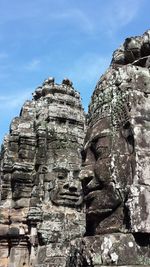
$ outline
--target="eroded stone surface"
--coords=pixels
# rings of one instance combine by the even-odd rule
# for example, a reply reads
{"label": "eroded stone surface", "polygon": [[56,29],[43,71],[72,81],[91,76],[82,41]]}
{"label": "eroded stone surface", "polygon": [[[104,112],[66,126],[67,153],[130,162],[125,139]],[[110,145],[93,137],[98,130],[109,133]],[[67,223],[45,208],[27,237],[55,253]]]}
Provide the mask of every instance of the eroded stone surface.
{"label": "eroded stone surface", "polygon": [[[134,232],[145,232],[150,233],[150,226],[149,222],[150,216],[149,188],[150,190],[149,176],[150,170],[149,170],[150,148],[149,150],[150,108],[149,96],[150,90],[149,86],[150,76],[149,69],[142,67],[137,67],[129,64],[124,66],[110,67],[106,73],[100,80],[93,95],[92,103],[89,108],[89,126],[87,133],[85,148],[85,159],[83,171],[83,186],[89,207],[89,213],[92,213],[93,206],[97,209],[97,213],[103,213],[105,219],[109,214],[112,221],[112,212],[118,214],[118,206],[120,210],[119,223],[122,216],[122,226],[125,221],[129,223],[128,228]],[[124,207],[128,209],[129,213],[129,218],[127,218],[123,211]],[[109,221],[105,224],[110,229]],[[123,216],[120,208],[122,206]],[[101,223],[104,224],[104,219]],[[114,226],[116,228],[116,221]]]}
{"label": "eroded stone surface", "polygon": [[[143,36],[139,37],[128,38],[120,49],[116,50],[113,56],[111,65],[106,72],[100,79],[95,89],[89,106],[88,119],[88,125],[83,154],[83,167],[80,175],[82,182],[84,197],[84,201],[86,205],[86,233],[84,238],[77,241],[73,245],[71,249],[71,256],[68,266],[118,266],[122,265],[131,266],[137,265],[150,266],[150,253],[149,249],[150,241],[150,171],[149,167],[150,151],[149,128],[150,130],[150,72],[148,62],[150,54],[148,48],[150,42],[148,30]],[[145,52],[143,50],[146,45]]]}
{"label": "eroded stone surface", "polygon": [[134,238],[132,234],[114,233],[112,234],[98,235],[85,237],[84,239],[78,239],[72,242],[72,249],[71,247],[72,254],[70,257],[70,261],[68,262],[68,266],[88,266],[86,267],[109,266],[149,266],[150,262],[150,252],[144,248],[137,245]]}
{"label": "eroded stone surface", "polygon": [[20,116],[13,120],[10,127],[10,134],[6,136],[4,142],[1,154],[1,195],[0,218],[0,267],[11,266],[11,267],[32,266],[41,266],[41,264],[46,264],[43,266],[65,266],[66,258],[68,253],[70,240],[83,236],[85,229],[85,216],[82,210],[82,192],[81,183],[79,179],[79,174],[81,167],[81,151],[83,143],[85,128],[85,116],[80,101],[80,96],[78,92],[74,90],[72,83],[69,79],[64,79],[61,85],[55,84],[54,79],[51,77],[44,81],[42,87],[38,87],[33,95],[33,100],[25,103],[21,111]]}

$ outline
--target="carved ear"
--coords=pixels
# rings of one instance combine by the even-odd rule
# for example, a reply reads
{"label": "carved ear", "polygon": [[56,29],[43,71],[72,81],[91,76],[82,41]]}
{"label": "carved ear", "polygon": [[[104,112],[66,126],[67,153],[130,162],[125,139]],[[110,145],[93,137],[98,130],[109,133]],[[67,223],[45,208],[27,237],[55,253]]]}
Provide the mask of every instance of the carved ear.
{"label": "carved ear", "polygon": [[83,163],[86,159],[86,152],[83,148],[81,152],[82,161]]}
{"label": "carved ear", "polygon": [[121,128],[121,133],[124,138],[127,139],[129,135],[132,135],[132,130],[130,122],[129,121],[125,123]]}
{"label": "carved ear", "polygon": [[129,152],[131,155],[134,151],[134,135],[132,127],[129,121],[122,127],[121,132],[122,136],[126,139],[128,147]]}

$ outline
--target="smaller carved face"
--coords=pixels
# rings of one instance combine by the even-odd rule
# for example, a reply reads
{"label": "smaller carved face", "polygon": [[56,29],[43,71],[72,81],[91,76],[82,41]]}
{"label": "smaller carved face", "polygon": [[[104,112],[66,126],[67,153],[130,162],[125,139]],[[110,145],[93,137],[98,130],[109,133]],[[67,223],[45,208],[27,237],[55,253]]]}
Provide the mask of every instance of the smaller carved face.
{"label": "smaller carved face", "polygon": [[81,185],[81,184],[79,180],[79,169],[63,168],[57,167],[53,169],[54,183],[54,189],[51,190],[50,194],[50,198],[53,203],[57,205],[60,205],[74,207],[80,206],[82,202]]}

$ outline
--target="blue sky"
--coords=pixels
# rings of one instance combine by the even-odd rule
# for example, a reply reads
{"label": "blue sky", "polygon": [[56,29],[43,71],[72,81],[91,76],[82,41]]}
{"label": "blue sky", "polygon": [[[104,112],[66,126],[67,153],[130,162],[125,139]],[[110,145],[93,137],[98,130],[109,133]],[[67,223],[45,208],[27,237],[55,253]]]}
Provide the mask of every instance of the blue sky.
{"label": "blue sky", "polygon": [[43,80],[49,76],[54,76],[57,83],[60,83],[64,77],[70,78],[73,82],[76,89],[80,91],[84,106],[86,111],[90,100],[91,95],[98,79],[108,66],[111,60],[112,53],[124,40],[128,36],[140,35],[150,27],[150,0],[64,0],[0,0],[0,144],[6,132],[8,132],[10,122],[14,116],[18,115],[21,107],[25,100],[31,98],[31,95],[35,88],[43,82]]}

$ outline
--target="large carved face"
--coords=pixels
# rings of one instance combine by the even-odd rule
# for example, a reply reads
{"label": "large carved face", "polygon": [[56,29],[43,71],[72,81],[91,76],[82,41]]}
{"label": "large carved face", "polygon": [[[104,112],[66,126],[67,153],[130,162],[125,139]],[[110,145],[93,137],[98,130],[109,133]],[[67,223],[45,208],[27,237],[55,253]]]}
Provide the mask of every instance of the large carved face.
{"label": "large carved face", "polygon": [[[85,145],[83,155],[83,167],[81,173],[82,187],[83,185],[84,200],[86,204],[87,223],[89,220],[89,224],[95,223],[95,229],[99,224],[101,229],[111,228],[114,231],[118,231],[125,220],[124,204],[126,201],[129,190],[129,186],[131,185],[134,168],[133,164],[134,144],[134,140],[132,128],[128,115],[128,103],[125,99],[124,94],[122,97],[120,90],[116,87],[114,92],[114,87],[103,85],[102,84],[103,90],[99,91],[99,95],[97,94],[102,104],[97,109],[99,112],[93,109],[90,123],[85,140]],[[110,84],[111,80],[109,80]]]}
{"label": "large carved face", "polygon": [[[100,121],[90,129],[87,134],[89,140],[87,142],[85,146],[84,155],[83,154],[84,160],[83,167],[81,172],[81,176],[87,211],[87,214],[91,215],[95,214],[103,216],[106,216],[116,209],[118,205],[120,205],[121,201],[119,189],[120,188],[116,189],[115,186],[114,178],[112,174],[113,170],[113,160],[111,156],[112,148],[113,137],[109,125],[106,125],[106,128],[101,129],[102,121]],[[106,118],[107,123],[110,121]]]}
{"label": "large carved face", "polygon": [[[83,186],[84,202],[86,203],[87,225],[87,231],[91,231],[95,233],[106,232],[110,231],[113,232],[118,230],[123,227],[124,215],[124,208],[123,206],[127,196],[128,190],[128,185],[131,183],[132,169],[130,156],[128,150],[128,144],[126,140],[122,137],[121,133],[117,132],[115,136],[112,130],[111,124],[105,128],[101,129],[102,125],[104,126],[102,119],[90,129],[88,133],[88,140],[85,146],[83,167],[81,172],[82,186]],[[109,123],[109,118],[105,118],[105,122]],[[93,225],[93,230],[91,230],[91,225]]]}
{"label": "large carved face", "polygon": [[115,70],[110,69],[100,81],[93,96],[90,112],[91,116],[87,133],[85,145],[84,165],[81,175],[85,200],[86,204],[87,216],[93,222],[93,214],[99,214],[102,226],[106,220],[108,225],[115,225],[115,221],[118,215],[118,211],[121,207],[123,214],[123,222],[124,226],[136,232],[141,231],[149,232],[149,225],[148,221],[149,215],[149,194],[147,189],[149,173],[149,117],[149,70],[129,65]]}

